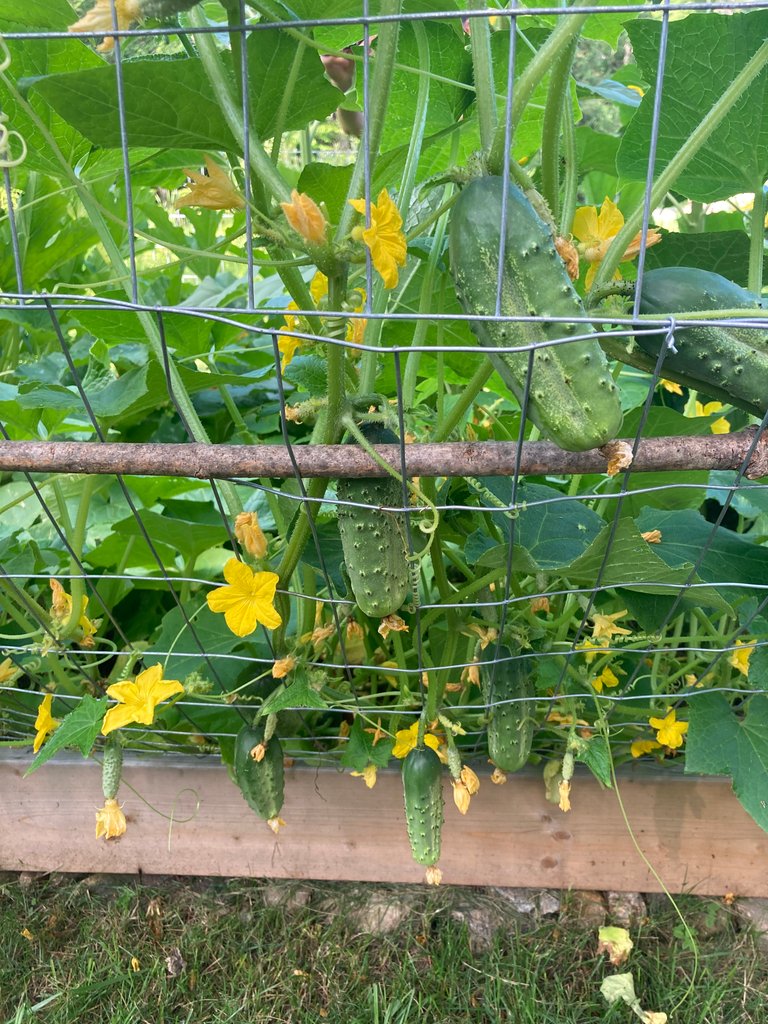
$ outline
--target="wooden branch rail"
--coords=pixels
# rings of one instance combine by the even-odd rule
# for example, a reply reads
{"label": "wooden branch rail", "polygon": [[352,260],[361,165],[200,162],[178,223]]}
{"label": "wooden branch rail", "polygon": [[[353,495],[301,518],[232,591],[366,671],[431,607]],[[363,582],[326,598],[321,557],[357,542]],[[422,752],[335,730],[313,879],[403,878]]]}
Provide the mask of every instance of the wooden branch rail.
{"label": "wooden branch rail", "polygon": [[[280,445],[218,445],[190,444],[0,441],[0,472],[22,472],[76,474],[114,474],[228,479],[235,478],[288,478],[296,475],[288,449]],[[755,427],[735,434],[641,439],[632,469],[636,471],[723,470],[740,468],[755,437]],[[511,476],[515,473],[518,445],[514,442],[451,442],[435,444],[408,444],[405,449],[408,476]],[[361,448],[351,445],[296,445],[292,451],[303,478],[382,477],[387,474]],[[519,467],[520,475],[562,475],[606,472],[607,456],[600,448],[584,452],[566,452],[550,442],[524,442]],[[761,437],[752,455],[746,476],[752,480],[768,475],[768,438]],[[396,445],[379,445],[374,448],[394,469],[400,470],[400,448]]]}
{"label": "wooden branch rail", "polygon": [[[31,755],[0,754],[0,869],[11,870],[308,878],[336,880],[420,882],[425,873],[411,858],[405,827],[400,772],[380,770],[376,786],[370,791],[359,780],[331,769],[290,768],[286,773],[285,826],[276,837],[248,808],[222,766],[213,759],[127,758],[120,795],[129,828],[123,837],[109,842],[94,839],[95,810],[103,804],[99,767],[74,755],[61,757],[24,780]],[[541,773],[531,770],[510,777],[506,786],[492,786],[486,774],[466,818],[457,813],[445,779],[446,816],[440,865],[448,884],[659,891],[659,885],[632,843],[614,793],[603,789],[587,772],[577,772],[572,789],[573,810],[566,815],[545,800]],[[619,775],[622,797],[640,848],[670,891],[714,895],[768,896],[768,837],[741,808],[726,779],[689,777],[637,767]],[[135,793],[147,798],[165,816],[155,813]]]}

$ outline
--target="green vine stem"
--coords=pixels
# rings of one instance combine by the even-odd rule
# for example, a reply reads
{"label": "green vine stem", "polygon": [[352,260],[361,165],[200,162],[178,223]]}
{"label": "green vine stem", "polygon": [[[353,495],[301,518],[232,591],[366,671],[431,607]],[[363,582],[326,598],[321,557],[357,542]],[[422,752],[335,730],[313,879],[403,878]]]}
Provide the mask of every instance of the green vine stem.
{"label": "green vine stem", "polygon": [[272,142],[271,159],[274,165],[278,163],[284,127],[293,98],[295,89],[306,48],[305,43],[299,43],[287,78],[284,84],[283,93],[275,122],[275,132]]}
{"label": "green vine stem", "polygon": [[[672,187],[678,177],[723,121],[743,93],[760,74],[768,63],[768,40],[759,48],[692,133],[656,179],[651,190],[650,208],[654,209]],[[613,241],[597,271],[591,291],[603,287],[612,277],[630,243],[642,226],[643,208],[644,203],[641,199]]]}
{"label": "green vine stem", "polygon": [[[558,18],[558,24],[515,83],[511,114],[511,122],[513,131],[536,88],[562,54],[572,45],[572,41],[578,36],[588,15],[579,13],[565,15]],[[506,139],[505,124],[497,126],[487,161],[489,170],[493,174],[501,174],[504,166],[504,151]],[[587,5],[591,0],[575,0],[571,10]]]}
{"label": "green vine stem", "polygon": [[750,217],[750,249],[748,283],[749,290],[758,296],[762,295],[763,279],[763,265],[765,254],[765,233],[766,199],[763,187],[764,183],[762,174],[756,184],[753,206]]}
{"label": "green vine stem", "polygon": [[[225,121],[236,139],[243,137],[242,111],[225,72],[216,44],[215,35],[203,31],[195,36],[196,46],[201,62]],[[249,131],[249,162],[253,172],[278,201],[290,202],[290,189],[270,160],[260,140],[251,127]],[[185,19],[189,28],[209,28],[209,22],[199,7],[189,11]]]}
{"label": "green vine stem", "polygon": [[[484,152],[489,152],[492,145],[497,124],[496,101],[490,37],[490,26],[488,17],[478,17],[470,21],[470,42],[473,66],[473,75],[481,145]],[[474,5],[473,0],[467,0],[467,9],[472,9]]]}
{"label": "green vine stem", "polygon": [[[72,577],[70,584],[72,603],[70,615],[63,631],[63,636],[70,636],[77,627],[82,613],[83,598],[85,594],[85,582],[79,575],[92,496],[101,480],[95,476],[87,476],[83,479],[80,492],[77,516],[72,529],[67,531],[70,550],[70,570]],[[60,492],[56,491],[57,501],[61,501]]]}
{"label": "green vine stem", "polygon": [[570,118],[570,88],[571,70],[576,44],[576,38],[564,49],[552,67],[542,123],[541,176],[541,192],[548,205],[554,221],[558,223],[560,212],[561,134],[566,113]]}
{"label": "green vine stem", "polygon": [[[370,85],[366,128],[371,171],[380,145],[393,76],[399,36],[400,22],[396,20],[381,23],[378,30],[376,53]],[[355,163],[347,194],[347,200],[359,198],[364,192],[365,163],[361,156]],[[349,233],[355,213],[352,207],[346,201],[341,214],[335,237],[336,242],[342,241]],[[400,15],[403,0],[382,0],[380,13],[383,17]]]}
{"label": "green vine stem", "polygon": [[[398,196],[398,204],[404,220],[409,209],[424,137],[430,92],[430,82],[427,76],[420,78],[414,115],[414,125],[411,135]],[[429,70],[431,59],[429,41],[424,25],[413,21],[412,26],[416,38],[419,63],[419,67]]]}
{"label": "green vine stem", "polygon": [[440,424],[436,428],[432,438],[433,442],[445,441],[457,427],[466,413],[471,407],[480,392],[494,372],[494,368],[487,357],[482,357],[479,366],[456,401]]}

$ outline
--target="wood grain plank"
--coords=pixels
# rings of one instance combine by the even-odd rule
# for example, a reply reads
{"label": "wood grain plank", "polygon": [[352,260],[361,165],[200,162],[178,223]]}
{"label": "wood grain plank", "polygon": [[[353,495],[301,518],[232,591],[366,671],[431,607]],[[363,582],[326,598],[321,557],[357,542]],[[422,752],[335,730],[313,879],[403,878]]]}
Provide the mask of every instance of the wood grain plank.
{"label": "wood grain plank", "polygon": [[[128,761],[121,793],[129,829],[119,841],[94,840],[95,810],[101,805],[100,772],[94,764],[68,758],[53,761],[28,779],[21,779],[29,759],[7,753],[0,758],[0,869],[13,870],[308,878],[336,880],[418,882],[424,874],[411,860],[405,829],[399,773],[381,771],[375,789],[368,791],[359,779],[327,769],[292,768],[287,771],[284,816],[288,824],[277,837],[250,811],[220,765],[210,762]],[[505,786],[493,786],[486,778],[465,819],[455,810],[446,784],[446,818],[441,865],[445,882],[455,884],[658,891],[660,886],[636,851],[620,815],[615,794],[604,790],[588,775],[577,775],[572,792],[573,811],[566,815],[544,799],[541,778],[535,773],[513,776]],[[757,827],[732,795],[728,780],[630,775],[621,782],[623,800],[642,850],[670,890],[713,895],[731,893],[768,897],[768,836]],[[137,793],[165,815],[154,812]]]}

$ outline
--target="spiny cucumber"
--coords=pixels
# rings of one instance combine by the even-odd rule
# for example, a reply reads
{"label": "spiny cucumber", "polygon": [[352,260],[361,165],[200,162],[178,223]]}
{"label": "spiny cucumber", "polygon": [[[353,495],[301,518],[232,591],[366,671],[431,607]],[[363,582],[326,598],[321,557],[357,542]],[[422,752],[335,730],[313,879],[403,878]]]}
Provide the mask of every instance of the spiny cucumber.
{"label": "spiny cucumber", "polygon": [[536,688],[534,675],[535,659],[527,657],[510,660],[514,654],[507,646],[489,644],[484,653],[484,659],[481,669],[481,685],[485,702],[490,707],[488,725],[488,746],[490,759],[501,770],[507,772],[517,771],[525,765],[530,755],[533,735]]}
{"label": "spiny cucumber", "polygon": [[[257,724],[245,724],[238,733],[235,744],[234,765],[234,776],[244,798],[251,808],[264,820],[270,821],[277,818],[282,807],[284,799],[284,768],[282,747],[277,736],[272,737],[264,744],[264,727]],[[260,745],[264,745],[264,757],[257,761],[252,755],[252,751]]]}
{"label": "spiny cucumber", "polygon": [[412,749],[403,760],[402,771],[406,820],[409,839],[413,856],[417,863],[430,867],[436,865],[440,857],[441,841],[441,831],[444,815],[444,805],[441,779],[442,769],[440,760],[433,748],[425,747]]}
{"label": "spiny cucumber", "polygon": [[[491,351],[488,356],[501,377],[522,404],[528,375],[529,352],[492,354],[497,347],[535,345],[527,413],[534,424],[563,449],[577,451],[599,447],[616,436],[623,421],[618,392],[599,343],[593,338],[552,345],[546,343],[594,331],[590,323],[553,322],[522,323],[482,321],[471,325],[480,343]],[[520,189],[508,183],[507,192],[505,248],[500,312],[503,316],[586,317],[584,307],[555,248],[552,232]],[[500,250],[504,182],[499,176],[475,178],[461,193],[452,211],[450,233],[450,262],[459,300],[467,314],[491,315],[495,314]]]}

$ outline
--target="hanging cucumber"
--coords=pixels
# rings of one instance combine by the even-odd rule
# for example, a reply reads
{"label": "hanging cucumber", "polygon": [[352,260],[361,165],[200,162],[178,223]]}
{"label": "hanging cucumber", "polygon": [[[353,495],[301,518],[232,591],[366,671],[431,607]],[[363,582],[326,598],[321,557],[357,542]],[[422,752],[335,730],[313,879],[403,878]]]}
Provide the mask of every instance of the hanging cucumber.
{"label": "hanging cucumber", "polygon": [[[355,600],[363,613],[376,619],[397,612],[410,592],[409,566],[405,544],[405,525],[403,514],[382,511],[380,507],[403,507],[403,493],[401,484],[390,476],[378,479],[340,479],[337,484],[337,496],[340,501],[357,503],[352,505],[341,504],[336,508],[345,563]],[[398,438],[391,430],[375,424],[367,424],[359,427],[369,444],[398,444]]]}
{"label": "hanging cucumber", "polygon": [[440,858],[441,842],[441,832],[444,815],[444,806],[441,777],[442,767],[439,757],[431,747],[412,749],[403,761],[402,772],[406,820],[409,839],[413,856],[416,862],[429,868],[434,868]]}
{"label": "hanging cucumber", "polygon": [[[698,326],[677,329],[675,333],[675,352],[668,350],[660,371],[663,377],[700,390],[711,396],[738,406],[755,415],[762,416],[768,407],[768,332],[762,329]],[[662,316],[670,314],[722,309],[739,309],[758,317],[766,315],[756,296],[723,277],[708,271],[684,267],[654,269],[644,274],[639,312]],[[635,339],[640,349],[653,358],[657,358],[664,338],[659,334],[644,334],[637,332]]]}
{"label": "hanging cucumber", "polygon": [[[538,428],[565,450],[579,451],[598,447],[617,436],[622,420],[619,395],[598,340],[591,339],[548,345],[556,339],[590,333],[594,328],[588,323],[565,322],[519,323],[482,321],[471,327],[503,380],[522,404],[528,374],[529,352],[492,354],[493,348],[535,344],[527,413]],[[507,188],[506,231],[501,303],[502,316],[586,317],[584,307],[555,248],[553,234],[520,189],[510,184]],[[494,315],[496,307],[504,186],[501,177],[479,177],[464,188],[452,211],[450,233],[450,261],[457,294],[466,314]]]}
{"label": "hanging cucumber", "polygon": [[[282,748],[278,736],[273,736],[265,743],[263,726],[256,724],[245,724],[239,731],[235,741],[234,764],[235,780],[249,806],[276,831],[276,827],[270,823],[277,822],[284,799],[284,769]],[[256,760],[251,753],[262,744],[264,749],[262,760]]]}
{"label": "hanging cucumber", "polygon": [[533,735],[536,688],[534,671],[536,662],[531,656],[508,661],[514,654],[507,646],[489,644],[484,653],[484,659],[481,669],[481,683],[484,700],[490,708],[488,724],[488,746],[490,758],[496,767],[506,772],[515,772],[525,765],[530,755]]}

